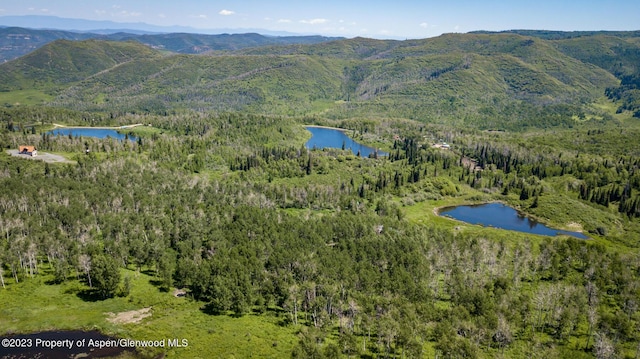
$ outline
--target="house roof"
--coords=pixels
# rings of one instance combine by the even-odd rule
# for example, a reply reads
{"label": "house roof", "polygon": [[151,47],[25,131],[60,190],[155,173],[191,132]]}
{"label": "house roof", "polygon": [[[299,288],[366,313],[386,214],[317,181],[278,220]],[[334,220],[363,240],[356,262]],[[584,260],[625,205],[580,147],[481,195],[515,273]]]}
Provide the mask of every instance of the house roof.
{"label": "house roof", "polygon": [[36,150],[35,146],[19,146],[19,151],[22,152],[34,152]]}

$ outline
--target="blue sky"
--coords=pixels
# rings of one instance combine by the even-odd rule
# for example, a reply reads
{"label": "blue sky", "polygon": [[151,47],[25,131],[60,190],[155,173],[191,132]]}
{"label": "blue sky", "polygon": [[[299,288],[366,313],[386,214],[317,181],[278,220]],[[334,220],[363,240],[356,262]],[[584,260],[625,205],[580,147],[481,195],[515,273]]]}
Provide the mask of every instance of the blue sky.
{"label": "blue sky", "polygon": [[304,1],[294,0],[283,1],[151,0],[112,1],[108,0],[0,0],[0,16],[25,15],[41,15],[121,22],[139,22],[164,26],[182,25],[202,29],[226,28],[235,29],[255,28],[298,33],[353,37],[360,36],[379,38],[422,38],[436,36],[443,33],[479,30],[536,29],[557,30],[640,30],[640,1],[605,0],[599,1],[550,0],[528,1],[485,1],[445,0],[435,1],[323,0]]}

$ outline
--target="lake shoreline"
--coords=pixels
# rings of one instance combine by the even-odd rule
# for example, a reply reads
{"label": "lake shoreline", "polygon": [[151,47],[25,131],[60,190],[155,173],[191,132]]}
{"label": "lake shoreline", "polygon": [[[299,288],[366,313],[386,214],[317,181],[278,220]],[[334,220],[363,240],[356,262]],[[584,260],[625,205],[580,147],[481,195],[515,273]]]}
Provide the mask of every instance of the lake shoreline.
{"label": "lake shoreline", "polygon": [[129,129],[145,125],[141,123],[128,125],[118,126],[111,126],[113,127],[105,126],[92,127],[88,126],[71,126],[56,124],[54,122],[54,129],[59,129],[57,128],[64,129],[101,129],[120,130]]}
{"label": "lake shoreline", "polygon": [[326,126],[318,125],[304,125],[305,129],[306,127],[321,128],[335,130],[343,132],[350,131],[352,130],[342,128]]}
{"label": "lake shoreline", "polygon": [[[446,205],[435,207],[433,210],[434,215],[441,217],[445,217],[440,214],[443,209],[449,208],[453,208],[461,206],[478,206],[487,204],[498,203],[508,206],[510,206],[509,204],[503,201],[499,200],[490,200],[492,201],[472,202],[464,202],[456,204],[450,205]],[[461,221],[450,217],[446,217],[450,219],[466,223],[468,222]],[[520,210],[516,209],[516,211],[521,212]],[[526,215],[523,211],[522,213]]]}
{"label": "lake shoreline", "polygon": [[67,136],[79,138],[92,138],[103,139],[110,138],[118,140],[126,140],[127,138],[132,141],[136,141],[139,139],[134,135],[129,135],[129,131],[126,130],[132,127],[124,128],[114,128],[92,127],[58,127],[45,133],[54,136]]}
{"label": "lake shoreline", "polygon": [[[492,201],[474,202],[465,202],[458,204],[440,206],[433,208],[433,212],[436,216],[463,223],[466,224],[473,225],[475,224],[449,216],[441,214],[442,211],[449,208],[455,208],[465,206],[479,206],[497,203],[512,209],[519,215],[528,219],[536,222],[539,224],[552,229],[565,232],[571,232],[580,234],[590,239],[584,232],[582,226],[573,221],[567,225],[557,224],[524,211],[510,204],[500,200],[490,200]],[[481,226],[507,230],[511,229],[483,225]]]}
{"label": "lake shoreline", "polygon": [[383,151],[378,148],[361,143],[348,135],[345,129],[333,128],[325,126],[307,126],[304,128],[312,134],[311,138],[304,144],[307,149],[322,149],[327,148],[344,149],[348,149],[355,155],[363,157],[367,157],[372,156],[376,158],[379,156],[389,156],[389,153]]}

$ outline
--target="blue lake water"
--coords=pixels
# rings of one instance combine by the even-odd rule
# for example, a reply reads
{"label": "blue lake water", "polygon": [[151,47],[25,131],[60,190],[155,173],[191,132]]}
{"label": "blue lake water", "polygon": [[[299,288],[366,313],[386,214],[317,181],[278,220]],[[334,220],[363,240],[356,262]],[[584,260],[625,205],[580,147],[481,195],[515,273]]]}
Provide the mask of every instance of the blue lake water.
{"label": "blue lake water", "polygon": [[128,136],[113,129],[87,128],[78,128],[80,127],[73,128],[60,128],[52,130],[46,133],[54,135],[63,136],[68,136],[69,134],[74,137],[84,137],[105,138],[109,137],[121,140],[124,140],[127,136],[130,141],[135,141],[138,139],[133,136]]}
{"label": "blue lake water", "polygon": [[[376,149],[359,143],[350,138],[342,131],[334,129],[314,127],[306,127],[306,129],[312,133],[312,138],[304,145],[309,149],[337,148],[339,149],[343,147],[352,151],[354,155],[360,154],[363,157],[367,157],[371,154],[376,152]],[[387,156],[388,153],[378,150],[378,156]]]}
{"label": "blue lake water", "polygon": [[588,237],[581,233],[561,230],[550,228],[538,222],[531,218],[524,216],[514,209],[501,203],[489,203],[487,204],[451,207],[442,209],[439,214],[472,224],[477,224],[510,230],[541,235],[552,236],[562,234],[571,236],[582,239],[588,239]]}

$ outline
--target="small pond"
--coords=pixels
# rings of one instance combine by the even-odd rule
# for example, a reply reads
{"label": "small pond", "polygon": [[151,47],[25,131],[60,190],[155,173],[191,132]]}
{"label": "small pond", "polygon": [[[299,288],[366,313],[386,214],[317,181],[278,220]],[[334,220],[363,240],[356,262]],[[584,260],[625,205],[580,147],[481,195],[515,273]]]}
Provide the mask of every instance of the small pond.
{"label": "small pond", "polygon": [[108,341],[117,343],[118,339],[106,336],[97,331],[83,331],[75,330],[73,331],[56,331],[42,332],[30,334],[8,335],[4,335],[0,336],[4,344],[9,344],[0,346],[0,358],[99,358],[119,356],[125,352],[130,352],[130,357],[137,357],[133,348],[116,346],[100,348],[98,343]]}
{"label": "small pond", "polygon": [[136,137],[117,132],[118,131],[114,129],[94,128],[68,127],[70,128],[57,128],[46,133],[61,136],[66,136],[70,135],[74,137],[83,137],[106,138],[108,137],[123,140],[127,138],[132,141],[136,141],[138,139]]}
{"label": "small pond", "polygon": [[510,230],[541,235],[552,236],[561,234],[571,236],[582,239],[588,239],[588,237],[581,233],[561,230],[550,228],[542,224],[531,218],[525,216],[509,206],[499,203],[487,203],[489,204],[459,206],[444,208],[438,213],[442,216],[448,217],[472,224],[476,224]]}
{"label": "small pond", "polygon": [[342,130],[336,129],[316,127],[309,126],[305,128],[312,133],[312,137],[305,145],[308,149],[339,148],[350,149],[354,155],[358,155],[358,153],[363,157],[367,157],[377,151],[378,156],[387,156],[387,153],[359,143],[347,136]]}

